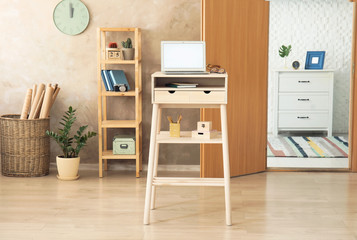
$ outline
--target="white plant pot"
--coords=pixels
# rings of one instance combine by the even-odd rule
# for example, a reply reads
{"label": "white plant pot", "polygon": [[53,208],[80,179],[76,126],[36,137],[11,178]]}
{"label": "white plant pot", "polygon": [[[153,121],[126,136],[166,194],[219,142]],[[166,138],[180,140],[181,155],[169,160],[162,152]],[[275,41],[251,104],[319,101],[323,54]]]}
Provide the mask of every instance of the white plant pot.
{"label": "white plant pot", "polygon": [[80,157],[74,158],[65,158],[58,156],[57,155],[56,160],[58,173],[57,178],[61,180],[75,180],[79,178],[78,172],[80,160]]}

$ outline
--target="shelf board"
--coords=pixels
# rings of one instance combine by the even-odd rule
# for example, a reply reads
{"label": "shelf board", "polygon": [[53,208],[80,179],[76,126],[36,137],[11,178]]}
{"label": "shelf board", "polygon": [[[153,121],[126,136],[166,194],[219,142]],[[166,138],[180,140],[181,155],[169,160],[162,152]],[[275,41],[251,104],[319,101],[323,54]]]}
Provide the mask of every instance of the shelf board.
{"label": "shelf board", "polygon": [[107,151],[103,151],[102,155],[102,159],[136,159],[136,154],[130,155],[115,155],[113,154],[113,150],[105,150]]}
{"label": "shelf board", "polygon": [[129,60],[113,59],[102,59],[101,62],[103,64],[135,64],[139,62],[141,60]]}
{"label": "shelf board", "polygon": [[157,142],[160,143],[172,143],[187,144],[196,143],[200,144],[201,143],[218,144],[222,143],[222,139],[221,134],[220,132],[217,137],[212,139],[207,140],[203,139],[192,138],[192,132],[190,131],[181,131],[180,133],[181,137],[180,138],[174,137],[170,137],[169,131],[161,131],[157,136]]}
{"label": "shelf board", "polygon": [[[131,90],[126,92],[122,92],[106,91],[102,91],[102,96],[134,96],[135,98],[136,92],[135,94],[135,90]],[[140,90],[139,93],[141,92]]]}
{"label": "shelf board", "polygon": [[141,123],[134,120],[103,120],[101,125],[103,129],[104,128],[135,128]]}

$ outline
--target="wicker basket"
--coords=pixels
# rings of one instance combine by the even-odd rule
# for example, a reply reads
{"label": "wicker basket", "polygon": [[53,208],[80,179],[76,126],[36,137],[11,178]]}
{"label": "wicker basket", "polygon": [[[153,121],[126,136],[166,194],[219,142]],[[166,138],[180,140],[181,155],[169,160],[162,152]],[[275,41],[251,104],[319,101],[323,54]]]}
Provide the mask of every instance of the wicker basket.
{"label": "wicker basket", "polygon": [[50,152],[50,139],[45,133],[45,131],[50,129],[50,119],[19,120],[20,115],[4,115],[0,117],[1,137],[1,163],[2,175],[14,177],[35,177],[44,176],[49,174]]}

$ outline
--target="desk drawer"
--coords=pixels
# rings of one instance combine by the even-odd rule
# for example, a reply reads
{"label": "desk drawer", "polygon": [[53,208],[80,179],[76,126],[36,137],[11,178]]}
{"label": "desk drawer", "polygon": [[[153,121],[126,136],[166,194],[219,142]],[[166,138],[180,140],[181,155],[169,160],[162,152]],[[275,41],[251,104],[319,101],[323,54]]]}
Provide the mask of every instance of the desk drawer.
{"label": "desk drawer", "polygon": [[155,91],[155,102],[160,103],[178,103],[176,102],[185,103],[189,103],[190,92],[188,91],[183,91],[167,90],[164,90],[160,91]]}
{"label": "desk drawer", "polygon": [[279,92],[314,92],[329,91],[329,86],[330,82],[329,79],[323,78],[280,78],[279,81]]}
{"label": "desk drawer", "polygon": [[329,108],[329,99],[327,94],[323,95],[303,94],[285,94],[279,96],[279,110],[328,110]]}
{"label": "desk drawer", "polygon": [[328,112],[315,113],[301,112],[295,112],[291,113],[287,112],[280,112],[279,115],[279,128],[321,128],[328,127],[328,121],[329,117]]}
{"label": "desk drawer", "polygon": [[218,103],[222,102],[222,104],[225,100],[225,91],[191,91],[190,94],[190,102],[193,103],[203,103],[216,102]]}

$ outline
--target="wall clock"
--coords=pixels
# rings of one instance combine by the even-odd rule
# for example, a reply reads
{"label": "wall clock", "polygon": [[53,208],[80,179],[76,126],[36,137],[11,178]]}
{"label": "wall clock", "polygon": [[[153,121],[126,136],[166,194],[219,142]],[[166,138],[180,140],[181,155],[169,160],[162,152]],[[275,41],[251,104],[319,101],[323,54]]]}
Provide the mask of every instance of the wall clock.
{"label": "wall clock", "polygon": [[53,20],[56,27],[62,32],[69,35],[76,35],[82,33],[87,27],[89,23],[89,12],[87,8],[84,3],[79,0],[63,0],[58,3],[54,10],[53,15]]}

